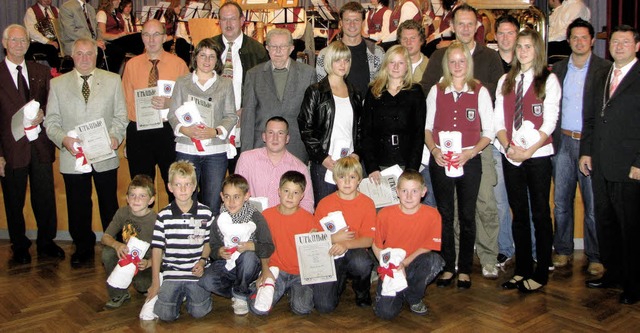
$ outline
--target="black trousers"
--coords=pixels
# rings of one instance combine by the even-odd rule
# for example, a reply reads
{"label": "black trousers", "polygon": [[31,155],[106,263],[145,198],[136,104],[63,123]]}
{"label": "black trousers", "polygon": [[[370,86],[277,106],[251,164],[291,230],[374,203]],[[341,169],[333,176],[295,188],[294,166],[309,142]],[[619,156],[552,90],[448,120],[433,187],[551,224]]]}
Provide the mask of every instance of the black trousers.
{"label": "black trousers", "polygon": [[59,50],[52,45],[48,44],[44,44],[37,42],[31,42],[27,51],[25,55],[25,59],[34,60],[34,54],[44,54],[50,67],[58,69],[60,65]]}
{"label": "black trousers", "polygon": [[594,195],[594,209],[601,261],[606,268],[605,278],[621,283],[625,292],[636,297],[640,297],[640,245],[638,241],[640,237],[640,182],[636,181],[622,182],[612,182],[605,179],[598,169],[594,168],[592,180]]}
{"label": "black trousers", "polygon": [[[550,156],[531,158],[525,161],[519,166],[514,166],[502,155],[503,169],[508,199],[513,215],[512,231],[515,245],[516,259],[515,275],[520,275],[526,279],[531,278],[537,282],[544,285],[548,282],[548,270],[551,263],[551,258],[553,238],[553,230],[549,203],[552,168]],[[530,211],[531,211],[535,232],[537,257],[538,261],[534,268],[531,239]]]}
{"label": "black trousers", "polygon": [[139,174],[145,174],[155,180],[156,170],[156,165],[158,165],[161,176],[165,183],[165,188],[169,198],[169,202],[173,201],[174,197],[167,187],[169,182],[168,175],[168,171],[171,164],[176,161],[176,154],[174,136],[172,128],[168,122],[164,122],[163,128],[140,131],[138,131],[136,122],[130,122],[126,131],[126,143],[128,164],[131,178]]}
{"label": "black trousers", "polygon": [[27,251],[32,242],[25,235],[26,230],[23,210],[26,199],[27,180],[29,180],[30,187],[31,203],[38,229],[37,234],[37,247],[43,248],[53,243],[57,230],[57,223],[53,174],[51,163],[40,163],[35,148],[31,146],[31,162],[27,167],[12,169],[5,166],[5,176],[0,178],[3,194],[9,234],[13,252]]}
{"label": "black trousers", "polygon": [[117,193],[117,168],[112,170],[97,173],[94,169],[91,173],[81,174],[63,174],[67,199],[69,231],[72,238],[76,246],[76,251],[80,252],[92,250],[95,244],[96,238],[95,234],[92,229],[92,211],[93,207],[92,196],[92,179],[95,186],[98,200],[101,223],[104,231],[107,228],[118,208]]}

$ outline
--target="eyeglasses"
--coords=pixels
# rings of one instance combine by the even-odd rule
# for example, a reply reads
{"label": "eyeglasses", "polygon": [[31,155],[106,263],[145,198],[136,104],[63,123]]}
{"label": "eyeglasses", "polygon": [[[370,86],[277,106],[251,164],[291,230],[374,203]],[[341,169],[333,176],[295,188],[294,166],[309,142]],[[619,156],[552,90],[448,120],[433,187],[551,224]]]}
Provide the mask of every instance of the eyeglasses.
{"label": "eyeglasses", "polygon": [[156,32],[152,34],[145,32],[144,31],[141,35],[143,38],[154,39],[158,38],[160,36],[164,36],[165,34],[157,32]]}
{"label": "eyeglasses", "polygon": [[16,44],[24,44],[28,43],[28,40],[24,38],[9,38],[9,42]]}
{"label": "eyeglasses", "polygon": [[623,45],[621,46],[627,47],[631,45],[634,45],[634,42],[631,40],[619,40],[615,39],[617,40],[613,40],[609,43],[614,46]]}
{"label": "eyeglasses", "polygon": [[269,49],[280,51],[284,51],[288,49],[291,45],[268,45]]}

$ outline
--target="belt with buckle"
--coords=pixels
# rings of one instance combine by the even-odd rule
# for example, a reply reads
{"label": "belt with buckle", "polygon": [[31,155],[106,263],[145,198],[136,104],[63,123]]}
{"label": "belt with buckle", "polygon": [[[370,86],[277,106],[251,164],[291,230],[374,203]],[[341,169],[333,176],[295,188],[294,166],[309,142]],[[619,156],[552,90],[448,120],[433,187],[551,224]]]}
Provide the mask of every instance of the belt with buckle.
{"label": "belt with buckle", "polygon": [[394,135],[390,135],[389,139],[391,143],[392,146],[396,146],[399,145],[399,135],[393,134]]}
{"label": "belt with buckle", "polygon": [[580,140],[581,138],[581,132],[562,129],[561,132],[563,134],[570,137],[575,140]]}

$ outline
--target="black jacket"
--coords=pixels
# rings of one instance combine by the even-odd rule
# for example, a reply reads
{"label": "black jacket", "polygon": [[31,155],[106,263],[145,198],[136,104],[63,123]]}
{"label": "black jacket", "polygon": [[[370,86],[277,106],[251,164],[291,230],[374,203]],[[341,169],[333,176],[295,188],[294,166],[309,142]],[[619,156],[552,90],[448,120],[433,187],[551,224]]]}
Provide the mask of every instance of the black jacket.
{"label": "black jacket", "polygon": [[[330,145],[333,125],[335,117],[335,102],[327,76],[319,82],[307,87],[298,117],[298,121],[301,137],[309,156],[310,161],[321,163],[329,154]],[[358,155],[360,138],[360,120],[362,112],[362,98],[356,90],[354,86],[347,82],[348,91],[350,100],[353,110],[353,143],[356,155]]]}

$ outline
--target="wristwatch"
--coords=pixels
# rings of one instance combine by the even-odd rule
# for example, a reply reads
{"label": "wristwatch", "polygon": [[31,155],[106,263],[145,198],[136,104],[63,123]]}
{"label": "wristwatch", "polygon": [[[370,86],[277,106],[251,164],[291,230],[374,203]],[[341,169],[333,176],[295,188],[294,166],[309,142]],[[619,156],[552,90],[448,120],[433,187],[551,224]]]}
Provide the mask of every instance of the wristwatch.
{"label": "wristwatch", "polygon": [[208,257],[201,257],[200,260],[203,260],[205,265],[205,266],[210,263],[210,258]]}

